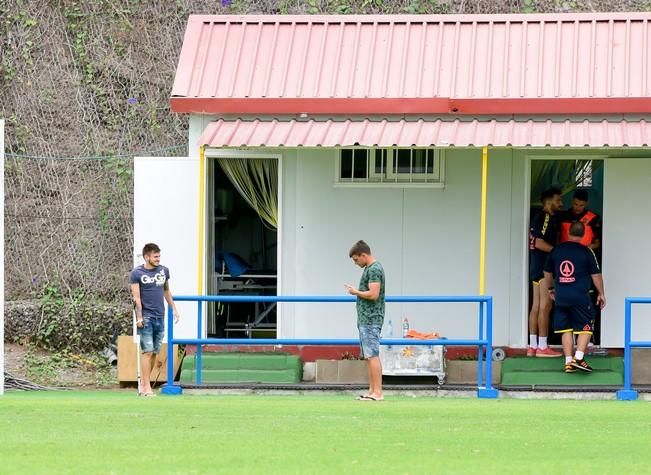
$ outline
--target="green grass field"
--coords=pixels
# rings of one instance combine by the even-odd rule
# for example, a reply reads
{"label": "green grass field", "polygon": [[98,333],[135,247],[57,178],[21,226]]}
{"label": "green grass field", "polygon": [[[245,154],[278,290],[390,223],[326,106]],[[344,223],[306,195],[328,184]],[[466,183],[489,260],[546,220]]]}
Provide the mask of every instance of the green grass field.
{"label": "green grass field", "polygon": [[129,391],[10,393],[0,397],[0,474],[328,474],[368,473],[385,474],[514,474],[545,473],[634,474],[651,473],[651,404],[647,402],[540,400],[388,397],[383,403],[359,402],[348,396],[333,395],[275,396],[192,396],[139,398]]}

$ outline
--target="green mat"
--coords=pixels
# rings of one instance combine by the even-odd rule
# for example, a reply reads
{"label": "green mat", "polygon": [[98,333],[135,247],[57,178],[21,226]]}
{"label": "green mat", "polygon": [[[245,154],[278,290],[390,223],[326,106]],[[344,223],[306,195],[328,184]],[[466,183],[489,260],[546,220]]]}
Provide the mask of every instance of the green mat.
{"label": "green mat", "polygon": [[[244,353],[231,352],[227,353],[203,353],[201,360],[202,367],[201,374],[202,383],[299,383],[302,376],[302,366],[300,358],[292,354],[278,353]],[[180,383],[195,383],[197,378],[196,361],[196,355],[189,355],[184,358],[181,370]]]}
{"label": "green mat", "polygon": [[623,358],[619,357],[597,356],[593,357],[587,356],[587,360],[593,368],[593,373],[585,373],[579,372],[567,374],[563,372],[564,364],[564,358],[537,358],[517,357],[507,358],[502,362],[500,386],[524,386],[545,385],[568,386],[623,386],[624,375]]}

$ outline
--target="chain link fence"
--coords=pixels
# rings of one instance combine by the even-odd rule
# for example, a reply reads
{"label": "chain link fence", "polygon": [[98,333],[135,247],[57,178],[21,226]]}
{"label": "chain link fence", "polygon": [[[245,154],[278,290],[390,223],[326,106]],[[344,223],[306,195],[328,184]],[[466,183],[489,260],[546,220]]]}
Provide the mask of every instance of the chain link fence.
{"label": "chain link fence", "polygon": [[108,301],[124,301],[128,296],[126,284],[132,258],[133,181],[132,177],[133,161],[129,158],[85,159],[46,159],[9,156],[5,165],[5,215],[6,277],[7,299],[32,297],[55,291],[70,299],[85,294]]}

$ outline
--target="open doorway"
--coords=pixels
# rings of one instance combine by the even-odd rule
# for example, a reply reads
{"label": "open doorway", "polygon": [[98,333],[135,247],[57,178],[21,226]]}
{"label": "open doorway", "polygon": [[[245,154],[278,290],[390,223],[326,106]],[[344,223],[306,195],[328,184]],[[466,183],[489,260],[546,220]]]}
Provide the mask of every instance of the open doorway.
{"label": "open doorway", "polygon": [[[211,294],[240,296],[263,295],[277,295],[278,281],[278,182],[279,158],[250,155],[233,154],[213,156],[208,162],[208,251],[208,288]],[[207,333],[209,337],[226,338],[275,338],[277,330],[277,308],[275,303],[245,302],[230,303],[212,303],[208,305]]]}
{"label": "open doorway", "polygon": [[[601,267],[602,245],[601,241],[603,224],[601,218],[603,209],[604,157],[583,156],[535,157],[530,161],[530,192],[529,227],[531,231],[535,217],[542,209],[541,196],[544,191],[552,187],[556,187],[561,191],[562,201],[562,209],[557,213],[559,222],[570,222],[576,220],[589,221],[593,228],[594,236],[591,240],[591,244]],[[561,336],[553,333],[553,305],[549,317],[548,341],[550,345],[561,345]],[[597,309],[592,344],[599,345],[601,341],[601,311]],[[530,280],[528,287],[528,310],[530,311],[532,303],[533,285]],[[556,244],[564,239],[559,224],[559,233],[556,239]],[[581,209],[581,202],[585,203],[585,208]],[[593,300],[597,299],[592,289]],[[530,241],[530,249],[534,243]]]}

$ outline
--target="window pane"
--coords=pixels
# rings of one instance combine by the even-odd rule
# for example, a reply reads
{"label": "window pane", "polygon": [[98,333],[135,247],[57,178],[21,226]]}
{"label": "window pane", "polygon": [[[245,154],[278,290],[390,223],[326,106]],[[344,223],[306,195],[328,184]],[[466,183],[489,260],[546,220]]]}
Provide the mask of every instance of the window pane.
{"label": "window pane", "polygon": [[376,149],[375,152],[375,165],[374,170],[375,174],[384,176],[386,172],[387,166],[387,149]]}
{"label": "window pane", "polygon": [[411,167],[411,149],[397,149],[395,156],[395,164],[394,173],[400,173],[409,174]]}
{"label": "window pane", "polygon": [[576,160],[575,173],[576,186],[582,188],[588,188],[592,187],[592,181],[593,163],[591,160],[587,161]]}
{"label": "window pane", "polygon": [[433,174],[433,165],[434,161],[433,150],[415,149],[417,150],[413,150],[413,166],[412,170],[413,174]]}
{"label": "window pane", "polygon": [[360,149],[355,149],[353,152],[354,161],[353,159],[353,178],[358,179],[366,179],[368,175],[368,150]]}
{"label": "window pane", "polygon": [[352,163],[353,151],[349,149],[342,149],[340,156],[340,178],[345,179],[352,179]]}

